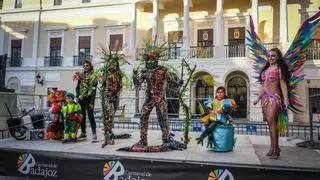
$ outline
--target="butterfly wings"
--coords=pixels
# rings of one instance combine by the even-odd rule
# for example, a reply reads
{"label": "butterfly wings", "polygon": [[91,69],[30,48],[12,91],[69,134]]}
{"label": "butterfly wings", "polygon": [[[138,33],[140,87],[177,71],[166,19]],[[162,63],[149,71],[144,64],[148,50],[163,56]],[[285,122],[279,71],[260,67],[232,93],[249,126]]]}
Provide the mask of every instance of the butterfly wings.
{"label": "butterfly wings", "polygon": [[[259,75],[260,75],[263,68],[266,64],[267,63],[267,59],[268,51],[263,44],[260,38],[255,31],[255,29],[252,18],[250,15],[250,19],[249,28],[247,31],[248,34],[246,38],[248,42],[248,45],[254,60],[254,64],[253,65],[255,72]],[[259,76],[257,76],[256,79],[259,79]]]}
{"label": "butterfly wings", "polygon": [[320,11],[308,19],[304,21],[296,35],[291,45],[288,50],[284,56],[284,58],[288,67],[289,75],[290,73],[290,78],[288,84],[288,88],[289,104],[288,108],[294,112],[301,112],[298,108],[303,106],[299,101],[299,99],[295,92],[298,83],[304,79],[304,73],[302,72],[303,68],[303,64],[306,62],[307,51],[310,46],[312,42],[312,38],[320,27]]}

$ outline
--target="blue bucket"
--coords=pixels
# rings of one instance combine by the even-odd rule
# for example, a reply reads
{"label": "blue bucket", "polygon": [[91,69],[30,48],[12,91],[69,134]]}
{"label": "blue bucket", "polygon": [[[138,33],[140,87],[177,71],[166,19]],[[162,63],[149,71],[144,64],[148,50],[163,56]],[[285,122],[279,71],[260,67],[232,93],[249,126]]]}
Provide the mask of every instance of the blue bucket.
{"label": "blue bucket", "polygon": [[234,124],[233,126],[232,124],[227,126],[223,125],[217,126],[215,129],[212,133],[213,137],[214,137],[216,142],[216,147],[209,149],[218,152],[228,152],[233,150],[234,142]]}

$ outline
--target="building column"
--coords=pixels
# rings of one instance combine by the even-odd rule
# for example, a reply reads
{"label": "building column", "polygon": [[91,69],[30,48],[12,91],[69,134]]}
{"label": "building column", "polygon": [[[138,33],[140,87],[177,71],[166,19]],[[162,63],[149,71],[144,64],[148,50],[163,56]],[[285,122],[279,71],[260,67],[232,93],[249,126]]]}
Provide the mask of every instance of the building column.
{"label": "building column", "polygon": [[217,7],[215,15],[216,15],[216,19],[215,34],[214,40],[215,42],[214,47],[215,45],[215,57],[224,57],[225,53],[224,44],[224,29],[223,12],[223,0],[216,0],[216,7]]}
{"label": "building column", "polygon": [[136,2],[133,2],[133,15],[131,25],[131,33],[130,48],[132,50],[135,52],[136,44],[136,38],[137,22],[137,7]]}
{"label": "building column", "polygon": [[287,22],[287,0],[280,0],[280,42],[286,44],[288,41],[288,37],[287,33],[288,29]]}
{"label": "building column", "polygon": [[153,25],[152,38],[155,39],[155,38],[158,34],[158,25],[159,9],[159,0],[153,0]]}
{"label": "building column", "polygon": [[32,59],[34,62],[35,66],[37,66],[38,51],[39,37],[39,29],[40,27],[38,19],[37,18],[34,22],[34,26],[33,30],[34,28],[33,35],[33,42],[32,55]]}
{"label": "building column", "polygon": [[259,25],[258,23],[259,21],[258,4],[259,3],[258,0],[251,0],[251,14],[253,21],[254,26],[255,26],[256,31],[258,31],[258,25]]}
{"label": "building column", "polygon": [[184,13],[183,26],[184,27],[183,30],[183,48],[185,49],[189,49],[189,14],[190,0],[183,0],[184,9]]}
{"label": "building column", "polygon": [[4,28],[5,28],[2,21],[1,16],[0,18],[0,55],[3,55],[4,53]]}

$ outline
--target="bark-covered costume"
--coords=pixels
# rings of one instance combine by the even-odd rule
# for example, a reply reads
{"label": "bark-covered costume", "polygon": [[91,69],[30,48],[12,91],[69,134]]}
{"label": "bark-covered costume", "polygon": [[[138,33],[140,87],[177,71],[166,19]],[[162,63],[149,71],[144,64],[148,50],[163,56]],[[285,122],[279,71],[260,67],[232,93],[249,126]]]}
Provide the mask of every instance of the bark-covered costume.
{"label": "bark-covered costume", "polygon": [[112,124],[114,119],[115,113],[118,107],[119,103],[119,99],[120,93],[122,89],[122,83],[123,73],[120,69],[120,61],[127,62],[124,58],[124,54],[118,54],[118,52],[114,52],[103,48],[101,50],[102,56],[102,61],[103,65],[101,68],[97,68],[94,72],[90,78],[91,79],[90,83],[92,87],[96,83],[94,82],[99,82],[99,86],[98,91],[99,89],[102,111],[102,119],[104,127],[104,142],[101,147],[103,148],[107,145],[114,145],[114,139],[122,139],[131,137],[131,134],[125,134],[115,135],[112,130]]}
{"label": "bark-covered costume", "polygon": [[[170,136],[168,120],[168,113],[167,104],[165,96],[166,91],[166,85],[167,81],[174,81],[174,79],[170,77],[168,70],[166,67],[158,65],[159,58],[163,55],[160,54],[163,52],[162,46],[159,47],[151,44],[147,44],[144,50],[142,57],[145,64],[145,68],[141,69],[135,69],[134,71],[133,80],[136,87],[139,87],[143,82],[147,83],[145,94],[145,100],[141,111],[140,120],[141,129],[140,130],[140,141],[131,147],[123,148],[119,150],[142,152],[157,152],[178,149],[184,149],[185,145],[177,141],[173,140],[171,136]],[[162,133],[162,140],[163,144],[160,146],[148,146],[147,136],[148,132],[148,125],[149,117],[151,112],[154,107],[156,107],[156,111],[157,117]],[[180,82],[176,83],[180,86]]]}
{"label": "bark-covered costume", "polygon": [[109,114],[108,115],[108,119],[103,119],[104,129],[104,133],[105,141],[103,145],[101,146],[104,146],[108,144],[114,144],[114,134],[112,130],[112,124],[114,120],[115,113],[118,107],[119,103],[119,98],[122,87],[122,76],[120,71],[121,70],[117,68],[115,69],[110,69],[109,73],[108,74],[108,84],[107,105]]}
{"label": "bark-covered costume", "polygon": [[64,105],[61,111],[63,115],[64,119],[64,138],[63,143],[70,141],[71,141],[75,142],[77,138],[76,136],[77,134],[78,129],[79,129],[82,118],[81,112],[81,108],[79,103],[73,101],[74,97],[74,96],[72,93],[68,93],[67,92],[66,97],[71,97],[72,99],[72,101],[66,103],[65,107]]}
{"label": "bark-covered costume", "polygon": [[51,104],[51,107],[49,111],[49,114],[51,121],[48,125],[46,132],[45,138],[48,139],[61,140],[63,137],[64,125],[63,120],[63,116],[61,112],[64,101],[65,91],[61,90],[59,90],[55,91],[51,90],[48,96],[48,100]]}
{"label": "bark-covered costume", "polygon": [[[97,139],[96,132],[96,123],[94,117],[94,108],[96,92],[97,81],[92,81],[92,80],[91,76],[93,72],[93,68],[90,62],[85,60],[84,65],[84,72],[81,73],[77,72],[74,76],[74,80],[78,80],[76,88],[76,96],[81,107],[81,113],[83,117],[83,119],[81,123],[81,133],[79,137],[80,139],[85,138],[87,137],[86,132],[86,112],[87,112],[92,132],[92,137],[94,141]],[[90,67],[85,67],[88,66]]]}

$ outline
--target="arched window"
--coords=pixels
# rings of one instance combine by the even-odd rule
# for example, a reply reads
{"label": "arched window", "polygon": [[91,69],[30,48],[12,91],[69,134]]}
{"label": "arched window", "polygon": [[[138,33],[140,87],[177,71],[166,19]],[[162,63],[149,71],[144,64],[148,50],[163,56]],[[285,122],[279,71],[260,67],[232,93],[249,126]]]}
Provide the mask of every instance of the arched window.
{"label": "arched window", "polygon": [[214,80],[212,76],[204,71],[196,76],[195,87],[195,109],[195,114],[194,116],[198,117],[201,115],[199,107],[200,107],[199,105],[209,98],[213,98],[214,96],[214,88],[213,83],[214,85]]}
{"label": "arched window", "polygon": [[228,96],[236,101],[238,107],[236,111],[234,112],[232,112],[231,116],[234,118],[247,118],[247,101],[248,103],[247,94],[247,85],[246,81],[242,75],[240,74],[234,74],[227,82],[227,92]]}

